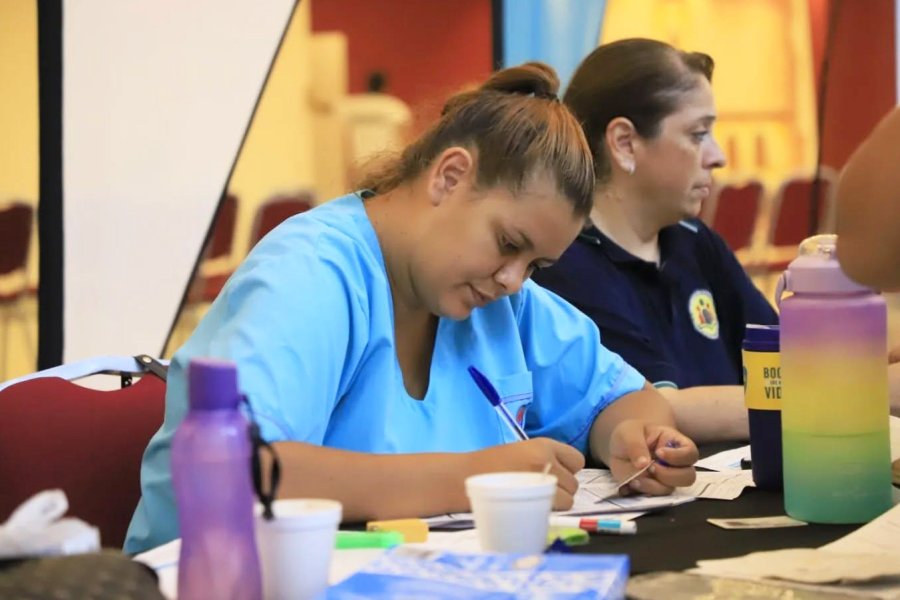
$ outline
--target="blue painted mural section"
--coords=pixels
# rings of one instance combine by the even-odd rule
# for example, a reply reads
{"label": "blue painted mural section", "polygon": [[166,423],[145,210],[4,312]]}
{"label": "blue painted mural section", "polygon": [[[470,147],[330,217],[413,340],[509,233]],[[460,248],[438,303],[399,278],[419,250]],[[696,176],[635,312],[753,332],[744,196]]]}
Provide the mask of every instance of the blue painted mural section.
{"label": "blue painted mural section", "polygon": [[563,90],[583,57],[596,47],[600,33],[606,0],[503,0],[503,46],[504,66],[511,66],[532,60],[544,61],[554,67],[559,74]]}

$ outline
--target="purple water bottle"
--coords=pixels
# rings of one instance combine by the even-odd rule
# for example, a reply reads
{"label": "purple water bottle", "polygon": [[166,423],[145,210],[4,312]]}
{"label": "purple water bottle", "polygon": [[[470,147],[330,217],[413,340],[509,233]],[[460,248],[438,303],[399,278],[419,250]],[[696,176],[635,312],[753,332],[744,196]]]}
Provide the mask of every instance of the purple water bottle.
{"label": "purple water bottle", "polygon": [[[843,272],[835,255],[836,235],[819,235],[803,241],[799,254],[782,277],[776,293],[780,303],[781,336],[780,340],[782,388],[783,482],[786,514],[800,520],[818,523],[864,523],[891,508],[891,484],[885,300],[875,292],[850,280]],[[780,301],[781,291],[792,291],[793,295]]]}
{"label": "purple water bottle", "polygon": [[248,432],[248,422],[238,408],[239,398],[235,365],[231,362],[212,359],[193,359],[188,367],[189,412],[172,439],[171,466],[182,542],[179,561],[178,596],[179,600],[216,599],[254,600],[262,598],[260,568],[255,539],[251,474],[251,445]]}

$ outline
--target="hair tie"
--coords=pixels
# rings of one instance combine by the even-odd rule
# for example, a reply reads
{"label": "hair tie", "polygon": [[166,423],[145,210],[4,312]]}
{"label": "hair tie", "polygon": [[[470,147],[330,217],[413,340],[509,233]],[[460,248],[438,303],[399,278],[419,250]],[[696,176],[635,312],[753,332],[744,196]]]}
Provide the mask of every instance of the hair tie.
{"label": "hair tie", "polygon": [[557,94],[550,92],[536,92],[532,95],[536,98],[547,100],[555,102],[561,102]]}

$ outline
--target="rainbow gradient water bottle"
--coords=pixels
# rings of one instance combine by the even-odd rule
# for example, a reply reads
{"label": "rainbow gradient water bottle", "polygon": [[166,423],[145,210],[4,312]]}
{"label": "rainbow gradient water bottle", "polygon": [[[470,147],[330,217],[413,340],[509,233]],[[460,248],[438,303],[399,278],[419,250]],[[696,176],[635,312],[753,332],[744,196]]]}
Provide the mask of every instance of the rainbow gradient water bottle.
{"label": "rainbow gradient water bottle", "polygon": [[[850,280],[842,271],[835,255],[836,235],[818,235],[802,241],[798,257],[789,266],[778,283],[775,300],[780,304],[781,340],[783,470],[785,509],[789,516],[809,523],[865,523],[892,507],[887,368],[886,303],[879,294]],[[794,292],[792,296],[780,300],[784,291]]]}

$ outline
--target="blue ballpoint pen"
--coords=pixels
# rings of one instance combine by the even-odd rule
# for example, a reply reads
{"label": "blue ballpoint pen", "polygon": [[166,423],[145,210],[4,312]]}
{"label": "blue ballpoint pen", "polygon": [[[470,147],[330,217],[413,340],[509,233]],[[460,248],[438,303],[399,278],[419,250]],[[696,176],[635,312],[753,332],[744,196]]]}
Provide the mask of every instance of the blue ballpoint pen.
{"label": "blue ballpoint pen", "polygon": [[497,391],[487,378],[473,366],[469,366],[468,371],[478,387],[486,398],[506,422],[510,428],[520,440],[528,440],[529,437],[516,420],[509,412],[503,403]]}

